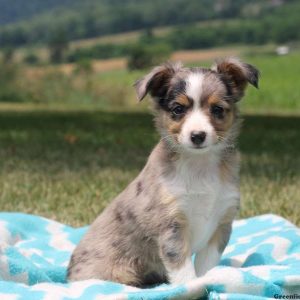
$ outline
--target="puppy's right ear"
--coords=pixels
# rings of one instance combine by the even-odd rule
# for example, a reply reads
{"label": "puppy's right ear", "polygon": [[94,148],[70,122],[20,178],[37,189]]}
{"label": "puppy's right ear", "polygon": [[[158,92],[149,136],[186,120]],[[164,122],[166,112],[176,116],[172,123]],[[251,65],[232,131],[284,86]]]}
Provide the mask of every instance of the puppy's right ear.
{"label": "puppy's right ear", "polygon": [[143,100],[145,96],[149,93],[153,98],[161,98],[165,96],[168,90],[169,86],[171,80],[179,69],[181,68],[181,64],[177,63],[176,64],[166,63],[166,64],[154,68],[151,72],[141,79],[136,81],[134,85],[137,95],[139,101]]}

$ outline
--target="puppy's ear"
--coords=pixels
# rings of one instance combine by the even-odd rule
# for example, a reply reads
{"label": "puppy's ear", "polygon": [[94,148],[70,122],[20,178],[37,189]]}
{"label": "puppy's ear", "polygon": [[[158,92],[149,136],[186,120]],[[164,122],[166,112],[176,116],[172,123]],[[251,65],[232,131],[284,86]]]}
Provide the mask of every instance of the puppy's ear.
{"label": "puppy's ear", "polygon": [[168,90],[170,82],[176,73],[181,67],[180,63],[173,64],[169,63],[163,64],[165,65],[155,67],[151,72],[141,79],[135,82],[134,87],[135,87],[138,99],[140,101],[149,93],[153,97],[160,98],[165,96]]}
{"label": "puppy's ear", "polygon": [[260,75],[259,71],[253,66],[249,64],[243,62],[236,58],[228,58],[217,62],[211,69],[215,71],[219,74],[226,84],[233,98],[237,101],[243,96],[248,82],[249,83],[258,89],[259,74]]}

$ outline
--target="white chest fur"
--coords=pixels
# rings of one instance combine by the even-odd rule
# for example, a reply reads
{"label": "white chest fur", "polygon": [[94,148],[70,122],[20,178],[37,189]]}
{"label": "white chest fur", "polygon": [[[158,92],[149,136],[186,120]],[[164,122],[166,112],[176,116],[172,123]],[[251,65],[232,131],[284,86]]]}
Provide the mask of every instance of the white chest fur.
{"label": "white chest fur", "polygon": [[239,196],[238,188],[231,183],[225,182],[221,179],[217,158],[208,153],[196,157],[184,157],[177,162],[176,171],[166,182],[169,190],[176,198],[180,207],[186,215],[189,223],[191,238],[191,244],[192,252],[196,252],[205,246],[215,231],[229,208],[237,205],[237,200]]}

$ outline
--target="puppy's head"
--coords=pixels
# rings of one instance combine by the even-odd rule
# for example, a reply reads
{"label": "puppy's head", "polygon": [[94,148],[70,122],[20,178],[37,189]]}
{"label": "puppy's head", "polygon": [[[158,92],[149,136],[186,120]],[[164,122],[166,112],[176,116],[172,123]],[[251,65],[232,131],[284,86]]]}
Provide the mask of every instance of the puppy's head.
{"label": "puppy's head", "polygon": [[134,84],[140,101],[149,93],[154,101],[156,116],[156,125],[163,138],[175,148],[200,153],[213,147],[226,144],[233,130],[237,117],[236,102],[242,98],[247,85],[249,83],[258,88],[258,81],[259,73],[256,68],[248,64],[242,62],[234,58],[229,58],[218,62],[210,69],[202,68],[187,68],[183,67],[179,64],[167,64],[154,68],[150,73]]}

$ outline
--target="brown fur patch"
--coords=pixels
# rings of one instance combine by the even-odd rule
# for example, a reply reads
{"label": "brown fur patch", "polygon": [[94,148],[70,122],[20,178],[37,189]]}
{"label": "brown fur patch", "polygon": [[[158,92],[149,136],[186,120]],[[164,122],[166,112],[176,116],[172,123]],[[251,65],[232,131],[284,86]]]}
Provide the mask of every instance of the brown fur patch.
{"label": "brown fur patch", "polygon": [[[170,135],[174,135],[175,140],[177,140],[177,136],[180,132],[183,125],[186,119],[186,113],[179,118],[177,119],[172,118],[172,116],[170,112],[159,112],[157,118],[161,119],[161,122],[158,123],[161,124],[161,127],[167,129],[167,130]],[[177,103],[185,107],[187,112],[192,105],[192,102],[186,95],[182,94],[179,94],[172,102]]]}
{"label": "brown fur patch", "polygon": [[173,64],[167,63],[163,65],[156,67],[147,75],[143,78],[139,80],[135,83],[135,86],[139,101],[145,97],[147,93],[150,93],[152,97],[164,97],[166,94],[172,78],[175,74],[180,68],[180,64]]}
{"label": "brown fur patch", "polygon": [[244,90],[247,84],[247,80],[245,74],[240,66],[229,61],[225,61],[219,64],[218,65],[218,71],[226,75],[228,79],[231,83],[232,84],[232,88],[242,90]]}
{"label": "brown fur patch", "polygon": [[148,89],[150,90],[152,96],[159,96],[166,93],[168,87],[172,76],[173,76],[174,73],[172,69],[166,68],[165,68],[153,76],[152,80],[150,81],[148,85]]}
{"label": "brown fur patch", "polygon": [[225,81],[230,91],[232,97],[234,101],[238,101],[244,94],[245,89],[248,83],[252,84],[254,87],[258,88],[258,82],[260,73],[255,67],[249,64],[242,62],[235,58],[228,58],[224,60],[219,62],[214,68],[218,73],[222,75],[222,80]]}
{"label": "brown fur patch", "polygon": [[[235,108],[233,103],[224,100],[220,97],[218,95],[212,94],[207,100],[205,110],[210,119],[211,123],[213,126],[216,132],[219,139],[221,139],[225,136],[227,131],[231,128],[236,118],[236,108]],[[218,118],[212,114],[211,109],[214,105],[224,108],[224,113],[222,118]]]}
{"label": "brown fur patch", "polygon": [[220,105],[226,109],[230,109],[230,104],[227,102],[223,100],[222,99],[221,97],[215,94],[213,94],[209,96],[207,101],[209,106],[216,105]]}
{"label": "brown fur patch", "polygon": [[183,117],[179,120],[174,120],[169,117],[166,123],[166,124],[169,134],[173,134],[175,135],[179,134],[184,123],[186,119],[187,118]]}
{"label": "brown fur patch", "polygon": [[180,94],[180,95],[176,97],[176,103],[180,104],[186,107],[192,106],[191,105],[191,100],[185,95],[184,94]]}

